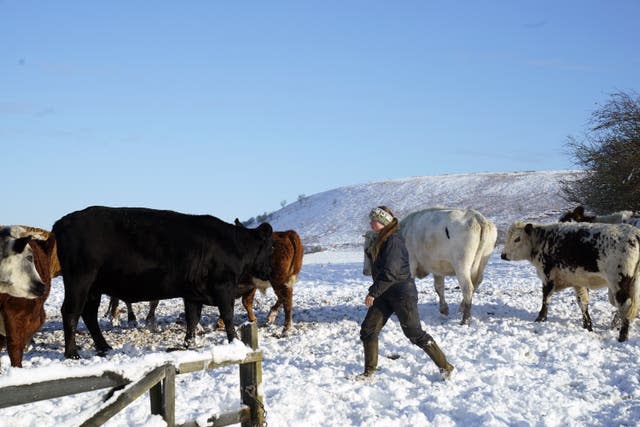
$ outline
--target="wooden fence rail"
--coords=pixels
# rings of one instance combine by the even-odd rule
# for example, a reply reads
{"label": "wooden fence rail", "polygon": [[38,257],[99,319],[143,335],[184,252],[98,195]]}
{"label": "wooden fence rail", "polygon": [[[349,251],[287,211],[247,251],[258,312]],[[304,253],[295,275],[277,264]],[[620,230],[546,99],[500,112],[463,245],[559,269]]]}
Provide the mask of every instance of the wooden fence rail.
{"label": "wooden fence rail", "polygon": [[[207,425],[216,427],[239,423],[244,427],[265,425],[264,401],[261,394],[262,370],[262,353],[258,348],[257,330],[255,322],[242,324],[240,332],[242,341],[253,350],[241,361],[215,362],[213,358],[205,358],[176,365],[168,363],[153,369],[138,380],[133,382],[114,372],[106,371],[98,376],[63,378],[0,388],[0,409],[2,408],[108,388],[104,403],[91,417],[80,425],[84,426],[100,426],[149,390],[151,414],[161,415],[169,427],[175,426],[175,379],[176,375],[238,364],[240,373],[240,395],[242,403],[240,410],[210,416]],[[200,425],[194,420],[183,423],[180,427],[191,427]]]}

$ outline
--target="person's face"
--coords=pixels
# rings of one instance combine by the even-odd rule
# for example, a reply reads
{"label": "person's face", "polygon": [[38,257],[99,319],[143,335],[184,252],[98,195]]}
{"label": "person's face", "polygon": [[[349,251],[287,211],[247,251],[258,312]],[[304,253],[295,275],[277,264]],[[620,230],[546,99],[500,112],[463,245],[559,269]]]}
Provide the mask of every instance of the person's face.
{"label": "person's face", "polygon": [[384,225],[374,219],[371,219],[370,224],[371,229],[375,232],[377,233],[384,228]]}

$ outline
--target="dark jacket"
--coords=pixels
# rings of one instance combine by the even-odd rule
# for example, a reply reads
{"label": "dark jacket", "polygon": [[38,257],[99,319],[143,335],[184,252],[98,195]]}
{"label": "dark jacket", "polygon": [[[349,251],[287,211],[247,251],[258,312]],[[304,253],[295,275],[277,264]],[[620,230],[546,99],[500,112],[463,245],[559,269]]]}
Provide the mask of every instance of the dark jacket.
{"label": "dark jacket", "polygon": [[409,257],[404,238],[399,232],[395,232],[388,237],[381,247],[377,257],[372,266],[372,275],[374,282],[372,286],[368,289],[368,295],[377,298],[387,292],[397,295],[401,294],[408,295],[417,296],[417,291],[414,280],[411,275]]}

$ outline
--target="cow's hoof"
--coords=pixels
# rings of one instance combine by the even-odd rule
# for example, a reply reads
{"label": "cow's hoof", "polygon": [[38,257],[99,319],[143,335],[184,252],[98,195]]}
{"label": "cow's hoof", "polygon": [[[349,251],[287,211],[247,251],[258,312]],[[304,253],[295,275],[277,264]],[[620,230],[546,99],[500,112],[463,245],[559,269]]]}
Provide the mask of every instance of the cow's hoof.
{"label": "cow's hoof", "polygon": [[448,305],[444,305],[446,306],[440,306],[439,312],[440,310],[441,315],[446,316],[450,315],[449,314],[449,309]]}
{"label": "cow's hoof", "polygon": [[291,332],[291,327],[287,328],[284,328],[281,333],[279,337],[278,335],[278,338],[285,338],[289,336]]}
{"label": "cow's hoof", "polygon": [[77,352],[73,352],[71,353],[65,353],[65,358],[69,359],[78,360],[81,358]]}

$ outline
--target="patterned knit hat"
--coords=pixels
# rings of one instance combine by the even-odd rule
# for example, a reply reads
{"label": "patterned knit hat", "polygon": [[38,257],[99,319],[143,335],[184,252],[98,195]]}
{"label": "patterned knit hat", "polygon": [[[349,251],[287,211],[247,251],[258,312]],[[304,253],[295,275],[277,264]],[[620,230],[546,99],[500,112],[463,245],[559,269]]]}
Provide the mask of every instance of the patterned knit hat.
{"label": "patterned knit hat", "polygon": [[375,220],[380,223],[384,226],[387,226],[393,219],[393,215],[392,215],[381,208],[379,207],[375,207],[377,208],[372,209],[369,215],[369,219]]}

